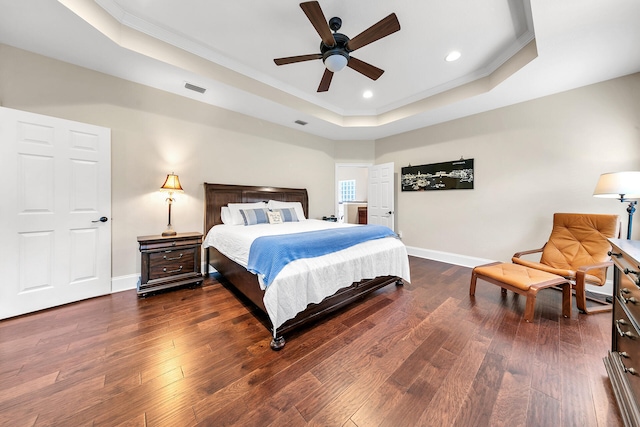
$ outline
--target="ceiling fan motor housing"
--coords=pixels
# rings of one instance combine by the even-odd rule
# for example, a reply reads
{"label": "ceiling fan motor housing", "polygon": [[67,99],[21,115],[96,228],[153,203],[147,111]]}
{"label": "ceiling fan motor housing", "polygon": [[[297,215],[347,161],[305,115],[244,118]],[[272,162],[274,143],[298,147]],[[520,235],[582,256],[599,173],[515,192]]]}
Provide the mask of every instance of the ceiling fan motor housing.
{"label": "ceiling fan motor housing", "polygon": [[349,51],[347,45],[350,39],[346,35],[339,33],[334,33],[335,46],[331,47],[327,46],[322,41],[320,44],[320,49],[322,54],[323,62],[330,56],[335,55],[341,55],[348,59],[349,59]]}

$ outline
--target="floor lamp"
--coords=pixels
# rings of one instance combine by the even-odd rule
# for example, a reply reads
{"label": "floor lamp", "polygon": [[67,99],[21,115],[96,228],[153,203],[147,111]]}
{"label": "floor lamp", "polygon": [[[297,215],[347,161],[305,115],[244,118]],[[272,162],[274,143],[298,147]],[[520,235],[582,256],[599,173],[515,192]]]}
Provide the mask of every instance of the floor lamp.
{"label": "floor lamp", "polygon": [[640,198],[640,171],[626,171],[624,172],[606,173],[601,175],[594,191],[594,197],[615,198],[622,202],[629,202],[627,209],[628,215],[628,220],[627,239],[631,240],[632,228],[632,219],[636,208],[637,200],[629,200]]}
{"label": "floor lamp", "polygon": [[166,200],[168,203],[168,223],[167,228],[162,234],[162,236],[173,236],[177,234],[173,229],[171,223],[171,211],[172,203],[176,200],[172,197],[174,192],[183,192],[178,176],[173,173],[168,174],[166,179],[160,190],[169,193]]}

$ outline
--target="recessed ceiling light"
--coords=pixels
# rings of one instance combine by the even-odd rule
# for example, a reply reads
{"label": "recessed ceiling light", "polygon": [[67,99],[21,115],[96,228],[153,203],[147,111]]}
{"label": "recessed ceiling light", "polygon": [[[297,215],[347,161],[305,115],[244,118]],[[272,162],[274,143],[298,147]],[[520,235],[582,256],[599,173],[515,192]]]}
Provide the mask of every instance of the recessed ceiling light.
{"label": "recessed ceiling light", "polygon": [[371,98],[373,95],[372,91],[368,90],[366,90],[367,91],[364,91],[362,96],[364,97],[362,98]]}
{"label": "recessed ceiling light", "polygon": [[446,61],[449,62],[455,61],[461,57],[461,53],[457,51],[451,51],[445,58]]}

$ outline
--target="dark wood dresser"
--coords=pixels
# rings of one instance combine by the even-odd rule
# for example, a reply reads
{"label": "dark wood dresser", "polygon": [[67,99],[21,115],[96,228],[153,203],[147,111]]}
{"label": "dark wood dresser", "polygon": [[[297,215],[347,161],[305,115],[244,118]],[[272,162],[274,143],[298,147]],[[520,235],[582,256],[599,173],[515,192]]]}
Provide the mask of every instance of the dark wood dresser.
{"label": "dark wood dresser", "polygon": [[201,272],[201,254],[202,234],[194,231],[189,233],[179,233],[174,236],[165,236],[157,235],[137,237],[141,254],[141,275],[137,290],[138,296],[145,296],[151,292],[172,288],[184,285],[200,285],[203,280]]}
{"label": "dark wood dresser", "polygon": [[625,426],[640,426],[639,400],[640,396],[640,241],[616,239],[610,239],[612,246],[612,256],[615,266],[613,273],[614,287],[614,304],[612,322],[612,349],[604,359],[604,363],[612,385]]}
{"label": "dark wood dresser", "polygon": [[367,206],[363,206],[365,207],[358,207],[358,224],[367,224],[368,219]]}

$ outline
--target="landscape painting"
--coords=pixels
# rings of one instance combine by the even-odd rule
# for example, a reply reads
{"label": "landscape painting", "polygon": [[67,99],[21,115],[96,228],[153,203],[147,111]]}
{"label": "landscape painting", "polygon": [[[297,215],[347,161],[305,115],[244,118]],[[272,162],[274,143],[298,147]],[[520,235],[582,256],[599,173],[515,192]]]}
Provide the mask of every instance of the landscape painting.
{"label": "landscape painting", "polygon": [[423,191],[440,190],[463,189],[474,189],[474,159],[461,159],[456,161],[445,162],[416,166],[409,166],[401,168],[401,173],[402,191]]}

